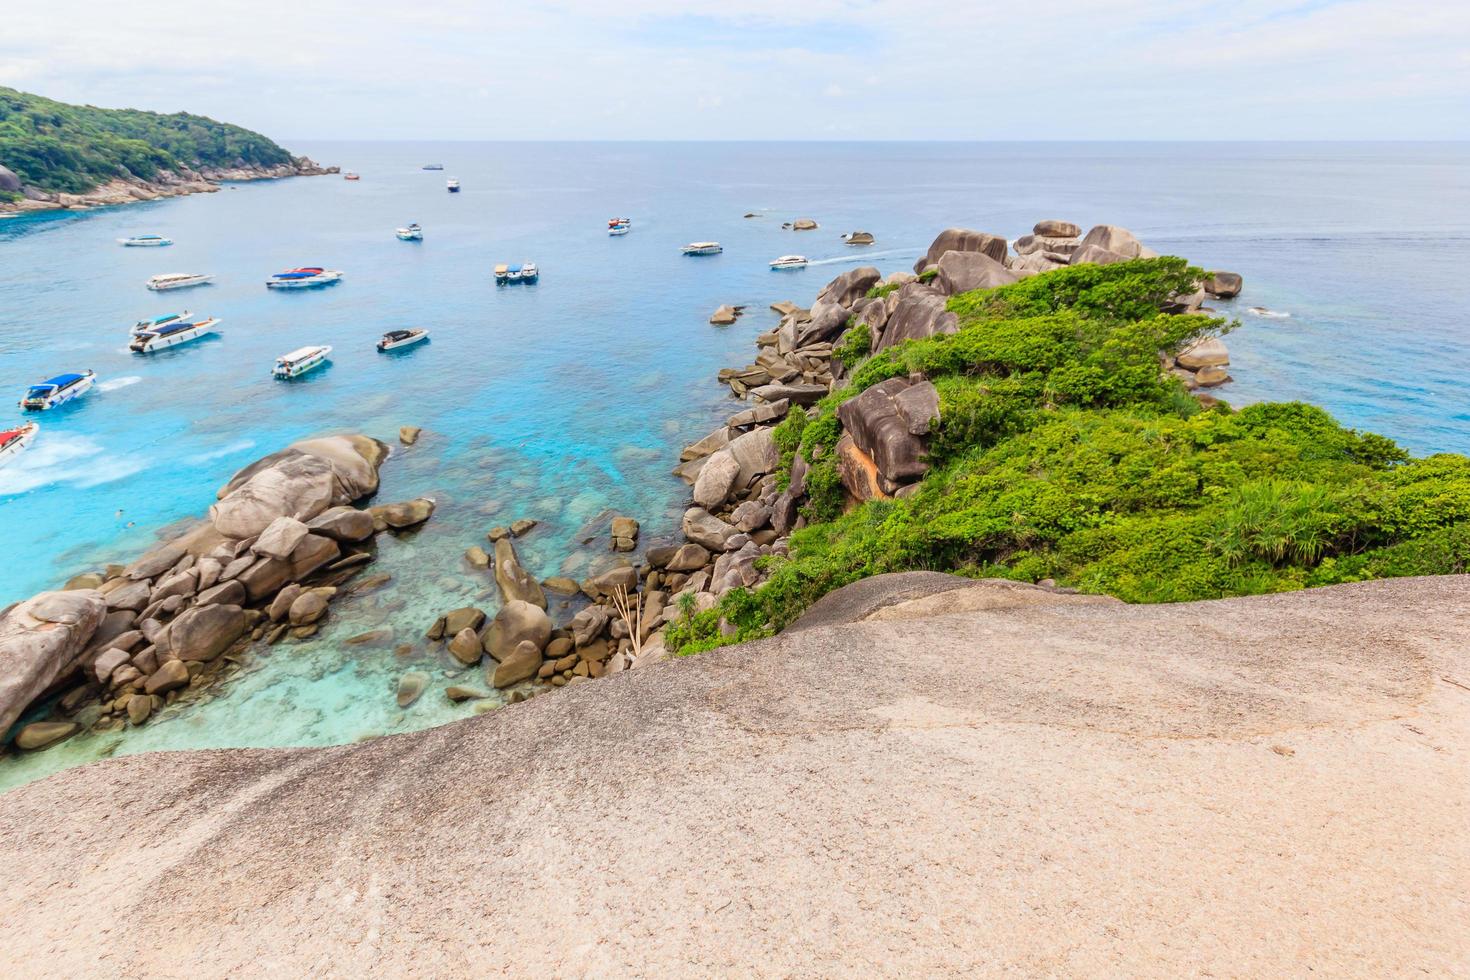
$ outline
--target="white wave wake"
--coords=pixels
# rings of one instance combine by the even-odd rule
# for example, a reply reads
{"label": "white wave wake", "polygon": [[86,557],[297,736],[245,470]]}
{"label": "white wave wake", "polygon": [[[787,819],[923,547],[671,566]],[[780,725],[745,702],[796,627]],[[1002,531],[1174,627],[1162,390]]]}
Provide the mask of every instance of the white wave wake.
{"label": "white wave wake", "polygon": [[143,380],[141,376],[126,376],[124,377],[109,379],[98,383],[97,388],[98,392],[111,392],[140,382]]}
{"label": "white wave wake", "polygon": [[38,488],[59,484],[67,484],[84,489],[120,480],[146,469],[148,464],[134,453],[123,456],[109,455],[104,447],[89,438],[65,433],[49,433],[43,428],[32,447],[0,470],[0,496],[25,493]]}

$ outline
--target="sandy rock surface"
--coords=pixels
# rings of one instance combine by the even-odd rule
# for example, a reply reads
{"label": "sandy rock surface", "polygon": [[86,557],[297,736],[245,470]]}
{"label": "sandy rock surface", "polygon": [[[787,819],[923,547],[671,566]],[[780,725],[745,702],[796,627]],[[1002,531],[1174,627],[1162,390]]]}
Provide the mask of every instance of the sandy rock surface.
{"label": "sandy rock surface", "polygon": [[433,730],[325,750],[196,752],[125,757],[60,774],[0,797],[0,921],[6,928],[6,975],[265,976],[703,975],[894,976],[1465,976],[1470,954],[1470,578],[1408,579],[1217,602],[1143,608],[1019,587],[898,578],[826,606],[808,627],[775,639],[618,674]]}

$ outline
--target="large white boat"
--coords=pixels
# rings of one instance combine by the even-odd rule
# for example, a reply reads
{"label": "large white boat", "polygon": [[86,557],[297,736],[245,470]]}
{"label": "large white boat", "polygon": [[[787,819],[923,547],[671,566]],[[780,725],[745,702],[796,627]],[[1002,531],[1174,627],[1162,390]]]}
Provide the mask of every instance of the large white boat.
{"label": "large white boat", "polygon": [[144,235],[126,238],[116,240],[121,244],[128,247],[157,247],[170,246],[174,244],[171,239],[157,235]]}
{"label": "large white boat", "polygon": [[218,318],[208,317],[192,317],[187,315],[147,330],[139,331],[135,329],[129,347],[134,353],[147,353],[191,342],[214,332],[214,327],[220,322]]}
{"label": "large white boat", "polygon": [[277,358],[271,374],[276,379],[289,379],[296,378],[328,363],[328,358],[332,350],[332,346],[321,345],[304,347]]}
{"label": "large white boat", "polygon": [[162,291],[192,287],[210,283],[215,277],[211,274],[173,273],[152,276],[145,285],[151,290]]}
{"label": "large white boat", "polygon": [[20,406],[27,410],[48,410],[59,406],[79,397],[91,388],[95,382],[95,375],[92,370],[79,373],[69,373],[56,376],[38,384],[30,386],[26,394],[20,401]]}
{"label": "large white boat", "polygon": [[408,347],[429,339],[428,330],[421,328],[413,328],[402,330],[396,330],[385,333],[375,347],[380,352],[387,352]]}
{"label": "large white boat", "polygon": [[771,270],[783,270],[804,268],[808,264],[808,260],[805,256],[795,255],[788,255],[777,258],[770,263]]}
{"label": "large white boat", "polygon": [[449,178],[446,182],[447,191],[451,193],[456,193],[460,192],[460,181],[456,178]]}
{"label": "large white boat", "polygon": [[300,267],[276,274],[266,281],[267,288],[282,289],[302,289],[333,284],[343,277],[342,271],[325,269],[321,267]]}
{"label": "large white boat", "polygon": [[397,228],[395,234],[398,239],[404,241],[421,241],[423,238],[423,233],[421,227],[416,222],[405,227],[401,227]]}
{"label": "large white boat", "polygon": [[11,429],[0,430],[0,465],[4,465],[12,461],[23,452],[31,444],[39,430],[39,425],[33,421]]}
{"label": "large white boat", "polygon": [[191,313],[186,310],[182,312],[165,314],[154,318],[141,320],[134,324],[129,333],[135,336],[141,333],[147,332],[179,320],[190,317]]}
{"label": "large white boat", "polygon": [[539,271],[535,263],[527,261],[523,263],[513,264],[500,263],[495,268],[494,273],[497,284],[502,285],[521,283],[529,283],[537,281],[539,277]]}
{"label": "large white boat", "polygon": [[682,252],[686,255],[710,255],[722,252],[722,246],[717,242],[694,242],[683,247]]}

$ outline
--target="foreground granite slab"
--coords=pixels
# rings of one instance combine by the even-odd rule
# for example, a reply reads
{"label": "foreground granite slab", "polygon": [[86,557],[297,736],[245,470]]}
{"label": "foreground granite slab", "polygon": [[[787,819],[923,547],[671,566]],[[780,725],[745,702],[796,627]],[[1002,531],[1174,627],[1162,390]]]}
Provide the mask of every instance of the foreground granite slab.
{"label": "foreground granite slab", "polygon": [[1402,579],[1286,595],[1140,608],[1008,585],[946,583],[896,576],[894,603],[871,593],[827,604],[821,621],[779,638],[617,675],[438,729],[327,750],[202,752],[128,757],[69,771],[0,797],[0,917],[5,975],[258,976],[645,974],[918,975],[1464,975],[1470,950],[1470,578]]}

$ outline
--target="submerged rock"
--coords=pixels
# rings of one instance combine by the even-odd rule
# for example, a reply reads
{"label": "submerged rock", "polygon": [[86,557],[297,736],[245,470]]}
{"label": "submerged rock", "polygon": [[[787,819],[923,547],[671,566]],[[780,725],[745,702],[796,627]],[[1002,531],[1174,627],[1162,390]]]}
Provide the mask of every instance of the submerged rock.
{"label": "submerged rock", "polygon": [[49,721],[32,722],[20,729],[15,738],[15,745],[22,750],[32,751],[47,748],[73,736],[81,730],[81,726],[73,722]]}
{"label": "submerged rock", "polygon": [[411,705],[421,696],[429,681],[428,675],[422,672],[415,671],[406,673],[400,677],[397,685],[396,700],[398,707],[405,708]]}

